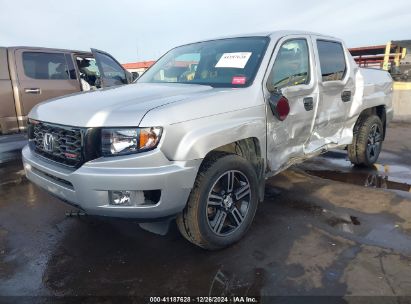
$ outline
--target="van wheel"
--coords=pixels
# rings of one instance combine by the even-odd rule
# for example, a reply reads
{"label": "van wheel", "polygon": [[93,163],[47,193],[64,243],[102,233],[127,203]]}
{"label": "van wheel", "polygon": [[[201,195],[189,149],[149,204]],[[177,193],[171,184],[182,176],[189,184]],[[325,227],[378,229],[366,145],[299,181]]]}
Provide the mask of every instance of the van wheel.
{"label": "van wheel", "polygon": [[371,167],[377,160],[381,151],[384,134],[382,122],[378,116],[373,115],[364,118],[358,122],[357,130],[354,135],[353,142],[351,145],[348,145],[348,155],[350,160],[354,165],[365,166]]}
{"label": "van wheel", "polygon": [[177,218],[177,224],[180,231],[185,238],[194,244],[205,249],[213,250],[223,248],[232,244],[241,239],[249,228],[256,212],[258,201],[258,185],[257,176],[253,167],[246,159],[236,155],[217,154],[206,159],[201,166],[187,204],[184,210]]}

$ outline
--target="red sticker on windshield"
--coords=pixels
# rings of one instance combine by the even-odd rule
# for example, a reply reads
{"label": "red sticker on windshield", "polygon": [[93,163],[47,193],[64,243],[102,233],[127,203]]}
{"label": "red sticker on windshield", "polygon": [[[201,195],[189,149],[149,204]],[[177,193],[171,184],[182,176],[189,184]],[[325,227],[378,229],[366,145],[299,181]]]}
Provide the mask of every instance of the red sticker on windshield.
{"label": "red sticker on windshield", "polygon": [[232,84],[235,85],[242,85],[246,83],[246,77],[244,76],[234,76],[232,79]]}

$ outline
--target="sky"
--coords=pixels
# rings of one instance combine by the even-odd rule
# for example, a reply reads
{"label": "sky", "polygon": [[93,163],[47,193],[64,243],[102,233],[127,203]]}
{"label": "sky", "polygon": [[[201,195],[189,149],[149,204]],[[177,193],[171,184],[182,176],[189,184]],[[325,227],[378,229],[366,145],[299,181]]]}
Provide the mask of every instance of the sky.
{"label": "sky", "polygon": [[115,1],[103,0],[72,0],[68,1],[56,0],[0,0],[0,46],[9,46],[24,45],[84,50],[88,50],[92,47],[103,50],[111,54],[122,63],[156,59],[171,48],[186,43],[228,35],[289,29],[312,31],[337,37],[343,39],[349,47],[383,44],[390,40],[411,39],[411,0],[384,1],[380,0],[284,0],[280,1],[266,0],[252,0],[248,1],[232,0],[133,0],[119,0]]}

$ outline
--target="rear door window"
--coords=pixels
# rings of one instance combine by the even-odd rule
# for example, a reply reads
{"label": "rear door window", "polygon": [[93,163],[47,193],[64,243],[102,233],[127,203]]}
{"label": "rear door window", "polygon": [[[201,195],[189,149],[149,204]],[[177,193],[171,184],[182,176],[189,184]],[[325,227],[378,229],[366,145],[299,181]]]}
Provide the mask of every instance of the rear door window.
{"label": "rear door window", "polygon": [[317,44],[322,78],[322,82],[331,81],[341,80],[344,78],[346,71],[346,64],[343,46],[338,42],[333,41],[317,40]]}
{"label": "rear door window", "polygon": [[74,74],[71,66],[69,69],[66,57],[64,53],[57,53],[35,52],[23,52],[22,56],[23,58],[23,64],[24,72],[26,76],[34,79],[53,80],[58,80],[75,79],[75,72]]}

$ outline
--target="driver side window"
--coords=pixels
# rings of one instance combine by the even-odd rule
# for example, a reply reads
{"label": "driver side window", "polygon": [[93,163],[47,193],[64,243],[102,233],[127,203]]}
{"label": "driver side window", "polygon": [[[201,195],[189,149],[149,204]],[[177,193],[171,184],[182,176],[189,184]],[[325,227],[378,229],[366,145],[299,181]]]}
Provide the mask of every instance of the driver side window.
{"label": "driver side window", "polygon": [[286,87],[304,84],[308,84],[310,80],[309,68],[309,56],[308,45],[306,39],[294,39],[284,42],[280,48],[268,79],[267,87],[269,91],[275,91]]}

